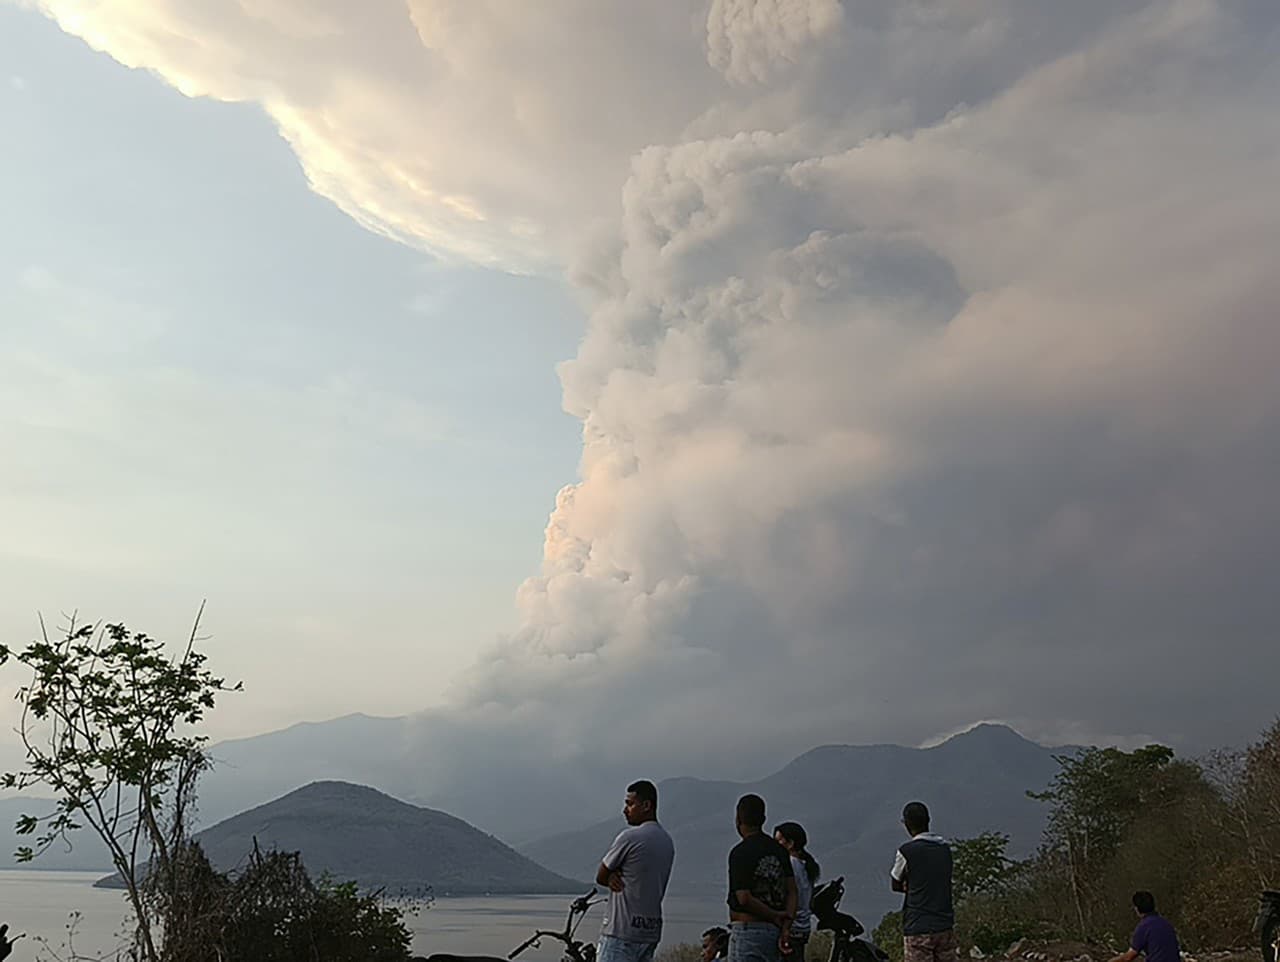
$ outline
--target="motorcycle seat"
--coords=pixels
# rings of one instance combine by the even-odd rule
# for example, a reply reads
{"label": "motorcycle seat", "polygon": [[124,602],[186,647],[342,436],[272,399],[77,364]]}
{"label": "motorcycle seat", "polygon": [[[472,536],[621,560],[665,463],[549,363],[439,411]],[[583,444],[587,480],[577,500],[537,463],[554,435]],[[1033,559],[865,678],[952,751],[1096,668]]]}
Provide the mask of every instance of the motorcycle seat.
{"label": "motorcycle seat", "polygon": [[501,958],[490,956],[468,956],[445,953],[437,953],[431,955],[426,958],[425,962],[507,962],[507,960]]}

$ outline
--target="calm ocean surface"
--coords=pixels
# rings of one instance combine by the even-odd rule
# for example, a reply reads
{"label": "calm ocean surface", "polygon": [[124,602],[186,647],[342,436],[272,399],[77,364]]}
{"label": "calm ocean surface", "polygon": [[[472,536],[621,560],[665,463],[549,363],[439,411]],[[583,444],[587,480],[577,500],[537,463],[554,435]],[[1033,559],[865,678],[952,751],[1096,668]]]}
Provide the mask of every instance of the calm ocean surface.
{"label": "calm ocean surface", "polygon": [[[103,873],[0,870],[0,922],[9,922],[11,933],[27,932],[27,938],[17,943],[9,962],[30,962],[43,956],[32,937],[43,936],[57,950],[66,942],[70,913],[79,912],[74,946],[81,954],[99,956],[115,948],[125,915],[123,894],[117,891],[94,889],[91,883]],[[569,899],[561,896],[492,897],[438,899],[431,907],[408,919],[416,953],[446,952],[505,956],[537,928],[560,929]],[[697,941],[701,932],[710,925],[722,923],[726,912],[723,903],[713,899],[669,897],[665,903],[666,944]],[[582,924],[579,935],[591,941],[598,935],[602,908],[597,906]],[[553,943],[545,942],[541,950],[525,953],[531,959],[550,960],[560,958]]]}

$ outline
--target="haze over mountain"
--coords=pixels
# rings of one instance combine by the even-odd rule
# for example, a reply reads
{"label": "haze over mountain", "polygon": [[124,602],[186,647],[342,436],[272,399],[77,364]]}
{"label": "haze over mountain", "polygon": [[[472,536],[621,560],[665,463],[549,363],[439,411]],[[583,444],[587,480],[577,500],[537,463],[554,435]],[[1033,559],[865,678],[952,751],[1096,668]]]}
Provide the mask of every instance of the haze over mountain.
{"label": "haze over mountain", "polygon": [[[316,779],[338,779],[369,785],[412,802],[451,812],[518,847],[564,831],[574,831],[617,810],[625,785],[639,776],[660,778],[667,773],[636,769],[620,759],[565,760],[533,748],[520,762],[489,765],[483,755],[453,768],[447,776],[420,762],[427,732],[415,718],[388,719],[354,715],[323,723],[298,725],[282,731],[213,746],[216,768],[201,781],[201,823],[222,819]],[[903,775],[926,791],[935,772],[945,786],[963,776],[951,766],[957,747],[941,752],[884,745],[817,749],[789,763],[807,781],[815,779],[815,792],[836,796],[847,791],[860,800],[866,793],[891,788]],[[948,744],[973,745],[975,771],[993,764],[991,791],[1009,790],[1016,795],[1042,785],[1051,750],[1034,745],[1005,727],[984,725]],[[722,782],[756,784],[787,761],[759,758],[743,776]],[[1010,770],[1012,781],[1000,779],[999,771]],[[1030,765],[1024,778],[1020,766]]]}
{"label": "haze over mountain", "polygon": [[582,824],[584,812],[602,811],[609,800],[620,797],[618,782],[628,776],[622,766],[564,760],[545,748],[534,748],[519,759],[492,760],[479,751],[444,770],[433,767],[433,731],[414,717],[380,718],[357,714],[324,722],[300,724],[255,737],[224,742],[211,747],[215,768],[202,778],[200,788],[200,821],[207,825],[318,779],[338,779],[372,786],[406,800],[456,814],[514,844]]}
{"label": "haze over mountain", "polygon": [[[344,811],[357,793],[369,791],[392,819],[436,819],[445,826],[478,825],[563,878],[590,878],[597,860],[622,824],[618,814],[624,785],[638,776],[660,777],[660,773],[616,771],[596,783],[571,767],[531,758],[528,770],[495,769],[476,783],[434,786],[413,766],[406,720],[353,716],[214,747],[221,764],[201,785],[200,811],[204,834],[220,858],[233,863],[255,825],[283,826],[312,817],[321,796]],[[981,725],[931,748],[833,745],[812,749],[771,774],[739,781],[675,777],[661,781],[662,817],[680,845],[672,885],[691,891],[714,891],[719,885],[724,854],[733,841],[732,805],[743,791],[759,791],[769,801],[771,822],[791,818],[806,824],[829,874],[848,874],[855,897],[875,906],[883,903],[880,881],[886,852],[892,852],[899,836],[898,811],[908,797],[922,797],[935,807],[941,832],[963,836],[987,829],[1009,832],[1016,852],[1031,849],[1038,836],[1044,812],[1024,792],[1043,787],[1055,769],[1053,750],[1033,743],[1004,726]],[[106,868],[110,861],[89,833],[73,835],[74,850],[37,862],[34,867]],[[336,779],[373,786],[331,790],[308,783]],[[0,800],[0,816],[32,810],[16,799]],[[424,812],[379,792],[452,813]],[[335,835],[364,831],[335,821]],[[286,847],[296,836],[290,828],[278,840]],[[449,796],[449,806],[427,799]]]}

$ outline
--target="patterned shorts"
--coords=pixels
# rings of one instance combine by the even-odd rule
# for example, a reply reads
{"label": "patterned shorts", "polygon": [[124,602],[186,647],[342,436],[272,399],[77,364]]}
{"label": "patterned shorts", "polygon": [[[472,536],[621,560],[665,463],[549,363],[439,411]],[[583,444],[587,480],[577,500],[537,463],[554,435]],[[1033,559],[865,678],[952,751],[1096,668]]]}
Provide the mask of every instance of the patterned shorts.
{"label": "patterned shorts", "polygon": [[904,936],[904,962],[957,962],[956,936],[953,930],[942,933]]}

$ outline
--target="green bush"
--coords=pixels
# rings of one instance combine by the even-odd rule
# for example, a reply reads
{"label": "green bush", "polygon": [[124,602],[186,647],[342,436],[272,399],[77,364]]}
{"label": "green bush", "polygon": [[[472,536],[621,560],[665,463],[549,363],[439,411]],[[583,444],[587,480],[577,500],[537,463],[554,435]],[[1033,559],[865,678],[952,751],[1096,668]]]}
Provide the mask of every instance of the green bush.
{"label": "green bush", "polygon": [[884,916],[880,922],[871,933],[872,940],[887,954],[892,962],[903,962],[903,926],[902,913],[898,911],[891,911]]}
{"label": "green bush", "polygon": [[404,962],[410,955],[411,934],[405,925],[401,907],[384,902],[379,893],[361,893],[354,882],[337,882],[327,877],[312,882],[297,853],[271,852],[265,855],[255,851],[246,870],[224,887],[220,931],[215,941],[218,959],[252,959],[256,962],[312,962],[317,958],[330,962]]}

